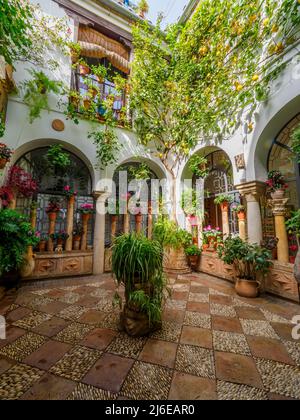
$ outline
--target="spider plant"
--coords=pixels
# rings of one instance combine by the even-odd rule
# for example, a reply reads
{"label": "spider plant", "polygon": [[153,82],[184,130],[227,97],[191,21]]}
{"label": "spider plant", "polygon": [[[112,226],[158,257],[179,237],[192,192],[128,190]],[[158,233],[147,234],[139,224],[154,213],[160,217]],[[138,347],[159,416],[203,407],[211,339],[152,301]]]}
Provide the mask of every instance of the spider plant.
{"label": "spider plant", "polygon": [[166,281],[163,275],[162,263],[163,255],[162,247],[158,242],[150,240],[142,235],[133,233],[131,234],[125,234],[115,239],[112,249],[112,270],[116,278],[118,285],[123,285],[125,288],[126,307],[136,312],[142,312],[148,315],[149,324],[161,321],[162,304],[166,287]]}

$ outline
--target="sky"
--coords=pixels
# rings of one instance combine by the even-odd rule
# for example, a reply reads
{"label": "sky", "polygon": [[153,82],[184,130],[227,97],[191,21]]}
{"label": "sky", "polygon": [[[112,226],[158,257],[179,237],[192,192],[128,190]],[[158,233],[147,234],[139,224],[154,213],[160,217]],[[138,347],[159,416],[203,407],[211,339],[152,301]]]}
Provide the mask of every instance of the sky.
{"label": "sky", "polygon": [[182,14],[184,7],[190,0],[148,0],[149,5],[150,9],[148,16],[149,20],[150,20],[154,23],[156,20],[158,13],[162,11],[166,17],[166,23],[171,23],[176,22],[178,17]]}

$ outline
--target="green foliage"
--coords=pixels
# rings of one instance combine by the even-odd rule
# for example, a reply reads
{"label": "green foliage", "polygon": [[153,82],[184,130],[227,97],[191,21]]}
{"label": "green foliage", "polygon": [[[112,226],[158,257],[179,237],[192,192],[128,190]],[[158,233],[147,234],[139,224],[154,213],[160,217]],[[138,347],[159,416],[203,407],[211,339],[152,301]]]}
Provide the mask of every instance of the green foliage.
{"label": "green foliage", "polygon": [[270,252],[266,249],[255,244],[250,244],[237,237],[234,238],[230,237],[224,241],[224,245],[222,247],[218,247],[218,255],[226,264],[233,265],[235,267],[238,277],[242,279],[253,280],[257,280],[258,274],[267,274],[272,265],[271,256]]}
{"label": "green foliage", "polygon": [[220,1],[202,0],[193,16],[184,27],[170,26],[164,34],[158,26],[153,27],[146,22],[139,22],[133,29],[133,40],[135,52],[132,66],[130,104],[134,117],[134,125],[141,143],[155,148],[154,152],[160,159],[174,179],[180,165],[201,140],[220,142],[237,130],[244,121],[243,111],[247,110],[247,131],[253,131],[253,116],[260,104],[260,100],[267,100],[271,84],[281,73],[285,66],[282,60],[287,46],[298,41],[300,17],[297,0],[272,1],[224,0]]}
{"label": "green foliage", "polygon": [[29,71],[33,79],[27,80],[23,83],[24,95],[24,103],[28,105],[30,110],[29,113],[29,118],[31,124],[35,119],[40,118],[41,111],[44,109],[50,111],[49,103],[48,102],[50,93],[60,94],[62,90],[62,83],[49,79],[44,72],[31,69]]}
{"label": "green foliage", "polygon": [[100,65],[91,65],[91,70],[92,74],[93,74],[98,77],[99,80],[102,81],[106,78],[107,74],[107,68],[105,66],[98,64]]}
{"label": "green foliage", "polygon": [[237,213],[244,212],[246,210],[245,207],[245,206],[238,204],[234,204],[236,205],[233,205],[231,209],[232,209],[233,212]]}
{"label": "green foliage", "polygon": [[28,246],[35,246],[38,244],[39,240],[27,219],[14,210],[6,209],[1,209],[0,212],[0,276],[7,272],[9,272],[20,268],[24,260],[24,257],[27,250]]}
{"label": "green foliage", "polygon": [[0,56],[3,56],[7,63],[12,64],[19,55],[26,55],[32,44],[32,42],[29,34],[32,27],[31,20],[33,16],[31,8],[26,2],[20,2],[20,0],[1,0],[0,38]]}
{"label": "green foliage", "polygon": [[5,128],[5,125],[4,117],[3,113],[0,113],[0,137],[1,139],[4,135],[6,126]]}
{"label": "green foliage", "polygon": [[293,152],[296,156],[298,163],[300,163],[300,126],[298,126],[293,132],[291,137],[292,141],[291,147]]}
{"label": "green foliage", "polygon": [[138,165],[137,166],[131,165],[127,168],[129,175],[130,180],[146,180],[150,178],[151,174],[151,172],[149,166],[145,163],[138,163]]}
{"label": "green foliage", "polygon": [[70,157],[68,153],[63,151],[61,146],[60,144],[51,145],[47,153],[47,160],[50,164],[55,170],[64,171],[70,166],[71,162]]}
{"label": "green foliage", "polygon": [[185,249],[185,252],[187,256],[200,256],[202,252],[202,250],[195,245],[192,245]]}
{"label": "green foliage", "polygon": [[159,217],[155,224],[153,231],[153,238],[159,242],[163,247],[171,247],[175,249],[178,249],[182,247],[185,248],[192,244],[192,235],[184,229],[179,228],[176,222],[170,220],[162,216],[163,217]]}
{"label": "green foliage", "polygon": [[196,190],[192,189],[194,188],[190,188],[184,190],[181,196],[181,206],[185,214],[189,216],[196,215],[200,215],[201,213],[199,206],[197,202],[197,195]]}
{"label": "green foliage", "polygon": [[232,195],[226,194],[220,194],[215,198],[214,203],[217,205],[225,203],[232,203],[233,199]]}
{"label": "green foliage", "polygon": [[286,223],[287,229],[290,234],[295,234],[298,239],[300,236],[300,208],[299,210],[292,212],[292,214],[291,218],[286,221]]}
{"label": "green foliage", "polygon": [[[112,249],[112,270],[119,285],[121,284],[125,286],[125,295],[127,300],[127,304],[132,304],[141,311],[147,313],[150,323],[160,321],[161,317],[161,309],[166,283],[164,276],[163,277],[162,262],[163,254],[161,245],[158,242],[149,240],[145,236],[136,234],[125,234],[115,239]],[[120,301],[120,299],[114,299]]]}
{"label": "green foliage", "polygon": [[115,163],[118,158],[118,153],[122,147],[119,143],[118,138],[114,130],[110,125],[106,125],[104,129],[95,130],[89,133],[88,138],[92,138],[93,142],[96,147],[96,154],[99,168],[103,169],[109,165]]}
{"label": "green foliage", "polygon": [[147,14],[149,11],[149,5],[147,1],[148,0],[139,0],[137,7],[138,12],[140,12],[144,14]]}
{"label": "green foliage", "polygon": [[196,154],[192,156],[189,161],[189,168],[196,176],[200,178],[204,178],[208,175],[209,171],[206,167],[207,163],[207,159],[197,154]]}

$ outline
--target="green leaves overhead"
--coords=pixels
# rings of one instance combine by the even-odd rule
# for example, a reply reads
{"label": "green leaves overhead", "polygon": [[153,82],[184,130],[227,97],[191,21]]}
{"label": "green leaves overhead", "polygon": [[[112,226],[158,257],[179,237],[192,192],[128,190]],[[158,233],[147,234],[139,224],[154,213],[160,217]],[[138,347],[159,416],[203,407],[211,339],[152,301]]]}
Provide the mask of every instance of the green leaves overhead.
{"label": "green leaves overhead", "polygon": [[183,28],[175,25],[168,28],[166,33],[162,32],[158,25],[153,29],[147,22],[139,23],[133,30],[135,56],[132,68],[131,91],[131,105],[135,118],[135,126],[141,142],[146,145],[155,146],[158,156],[171,174],[176,175],[176,168],[184,160],[199,141],[213,140],[217,142],[229,136],[242,124],[249,134],[254,128],[253,115],[261,101],[267,100],[271,84],[282,72],[286,65],[283,59],[286,51],[299,39],[299,2],[295,0],[260,0],[249,2],[245,0],[202,0],[193,16]]}

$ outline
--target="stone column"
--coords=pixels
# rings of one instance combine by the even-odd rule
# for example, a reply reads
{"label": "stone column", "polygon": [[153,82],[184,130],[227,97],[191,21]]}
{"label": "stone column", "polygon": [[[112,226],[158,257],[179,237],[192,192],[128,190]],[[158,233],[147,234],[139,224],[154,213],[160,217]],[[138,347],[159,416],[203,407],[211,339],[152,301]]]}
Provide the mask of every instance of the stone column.
{"label": "stone column", "polygon": [[65,250],[68,251],[72,251],[73,245],[73,235],[74,215],[74,209],[75,197],[74,195],[68,198],[67,209],[67,224],[66,231],[69,236],[67,240],[66,239]]}
{"label": "stone column", "polygon": [[247,238],[250,243],[255,243],[259,244],[263,238],[262,221],[260,206],[260,197],[264,194],[265,190],[265,183],[258,181],[254,181],[248,182],[236,186],[236,189],[240,192],[241,196],[245,198],[247,205]]}
{"label": "stone column", "polygon": [[87,247],[87,243],[88,227],[88,223],[90,219],[91,215],[89,214],[82,214],[82,230],[81,247],[81,251],[86,251]]}
{"label": "stone column", "polygon": [[289,261],[289,254],[288,237],[285,223],[286,205],[289,200],[288,198],[283,198],[281,199],[274,199],[268,200],[268,206],[272,208],[273,216],[274,214],[275,228],[275,234],[278,239],[277,250],[277,258],[279,262],[288,263]]}
{"label": "stone column", "polygon": [[118,215],[111,215],[111,241],[113,242],[114,238],[115,239],[117,227]]}
{"label": "stone column", "polygon": [[96,201],[96,211],[94,231],[94,235],[93,252],[94,252],[93,259],[93,274],[96,275],[104,273],[105,249],[105,203],[110,194],[106,192],[102,191],[94,191],[94,197]]}
{"label": "stone column", "polygon": [[47,247],[49,252],[53,252],[54,248],[54,245],[51,235],[55,233],[55,228],[57,216],[57,213],[55,212],[50,212],[49,214],[48,212],[49,222],[49,230],[48,235],[49,233],[48,245]]}
{"label": "stone column", "polygon": [[128,207],[126,204],[126,211],[124,215],[124,233],[127,234],[129,233],[130,227],[130,214],[128,212]]}

